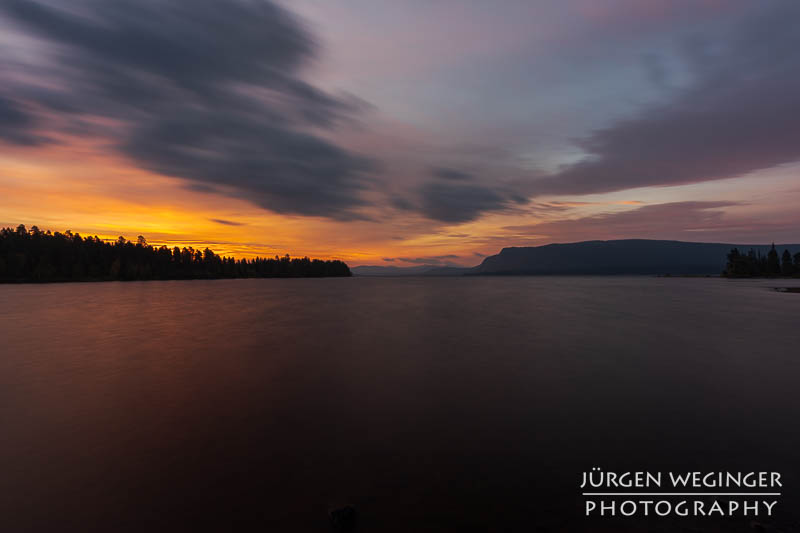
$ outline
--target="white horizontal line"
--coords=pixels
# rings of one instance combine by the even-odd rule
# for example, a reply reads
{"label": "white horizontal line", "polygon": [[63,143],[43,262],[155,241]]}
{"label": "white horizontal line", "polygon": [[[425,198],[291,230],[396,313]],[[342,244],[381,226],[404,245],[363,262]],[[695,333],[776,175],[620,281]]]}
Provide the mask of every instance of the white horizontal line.
{"label": "white horizontal line", "polygon": [[650,492],[646,493],[640,492],[630,492],[626,493],[618,492],[583,492],[582,496],[780,496],[781,492],[764,493],[766,492],[731,492],[727,493],[717,492],[707,492],[703,493],[695,492]]}

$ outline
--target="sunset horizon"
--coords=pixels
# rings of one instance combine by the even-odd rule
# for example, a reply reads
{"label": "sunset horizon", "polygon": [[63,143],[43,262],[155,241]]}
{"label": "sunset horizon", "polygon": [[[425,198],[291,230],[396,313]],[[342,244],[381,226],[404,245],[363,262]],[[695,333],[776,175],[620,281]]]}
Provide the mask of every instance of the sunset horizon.
{"label": "sunset horizon", "polygon": [[73,231],[72,229],[55,230],[35,224],[0,224],[0,229],[15,230],[21,226],[28,232],[35,230],[50,234],[55,233],[97,238],[112,245],[121,239],[135,244],[140,237],[144,239],[145,244],[154,248],[167,247],[171,252],[174,248],[201,251],[208,249],[222,257],[238,259],[247,259],[281,257],[285,256],[327,260],[328,259],[345,261],[350,267],[368,266],[409,268],[412,272],[414,267],[448,267],[469,268],[477,266],[488,257],[499,254],[504,248],[532,248],[553,245],[581,244],[588,242],[645,241],[666,241],[702,244],[723,244],[731,246],[767,246],[771,243],[778,246],[798,246],[793,242],[784,242],[768,239],[762,242],[748,242],[741,240],[725,242],[679,239],[651,239],[643,237],[627,237],[619,239],[593,239],[569,241],[557,241],[518,245],[512,244],[504,245],[493,252],[485,254],[473,253],[472,263],[468,262],[470,258],[465,258],[463,263],[456,262],[461,258],[454,255],[434,256],[411,258],[402,257],[396,258],[381,257],[377,260],[348,259],[333,252],[327,254],[297,253],[289,249],[285,250],[263,246],[257,243],[215,242],[203,240],[154,240],[141,233],[134,232],[129,235],[106,235],[90,232]]}
{"label": "sunset horizon", "polygon": [[[797,52],[788,23],[798,6],[785,2],[757,4],[739,1],[657,4],[619,0],[602,7],[580,0],[560,8],[520,2],[495,12],[469,3],[451,12],[446,3],[387,10],[369,9],[368,3],[331,6],[308,0],[289,3],[234,3],[218,14],[208,2],[160,10],[160,24],[149,25],[119,9],[83,1],[67,7],[43,1],[12,0],[0,8],[0,25],[8,54],[0,67],[8,83],[0,92],[0,146],[0,226],[23,224],[114,239],[142,234],[158,244],[207,246],[222,254],[247,257],[289,254],[339,258],[354,264],[474,263],[502,248],[599,239],[647,238],[703,242],[799,241],[798,130],[781,114],[781,107],[796,105],[799,80],[790,66]],[[147,39],[161,47],[161,55],[128,47],[127,39]],[[198,34],[205,17],[222,17],[227,23]],[[783,61],[766,64],[764,54],[779,46]],[[348,30],[356,13],[364,19],[359,34]],[[143,17],[160,9],[147,1],[139,6]],[[558,33],[535,21],[558,20]],[[239,36],[224,33],[241,23]],[[447,16],[446,27],[432,22]]]}

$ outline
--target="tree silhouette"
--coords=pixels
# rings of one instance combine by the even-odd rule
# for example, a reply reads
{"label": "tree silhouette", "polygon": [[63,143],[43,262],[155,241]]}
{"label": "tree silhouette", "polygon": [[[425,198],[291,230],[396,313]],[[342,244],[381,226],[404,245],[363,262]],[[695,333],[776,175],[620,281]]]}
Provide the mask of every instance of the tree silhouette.
{"label": "tree silhouette", "polygon": [[723,275],[730,277],[791,276],[800,275],[800,251],[793,256],[785,249],[779,260],[778,253],[773,243],[767,255],[763,256],[752,249],[746,254],[742,254],[736,247],[727,254],[727,264]]}
{"label": "tree silhouette", "polygon": [[777,251],[773,242],[771,248],[767,255],[767,273],[773,275],[780,274],[781,270]]}
{"label": "tree silhouette", "polygon": [[794,268],[792,262],[792,257],[789,251],[785,249],[782,255],[781,262],[781,271],[782,275],[787,276],[791,276],[794,272]]}
{"label": "tree silhouette", "polygon": [[135,244],[121,236],[114,242],[105,242],[96,236],[85,238],[76,233],[43,232],[34,225],[29,232],[23,224],[14,229],[6,228],[0,229],[0,280],[4,282],[180,279],[352,276],[348,267],[343,261],[302,258],[291,258],[288,254],[280,258],[235,259],[231,257],[221,257],[208,248],[201,251],[189,247],[169,249],[165,246],[157,247],[148,244],[144,236],[138,236]]}

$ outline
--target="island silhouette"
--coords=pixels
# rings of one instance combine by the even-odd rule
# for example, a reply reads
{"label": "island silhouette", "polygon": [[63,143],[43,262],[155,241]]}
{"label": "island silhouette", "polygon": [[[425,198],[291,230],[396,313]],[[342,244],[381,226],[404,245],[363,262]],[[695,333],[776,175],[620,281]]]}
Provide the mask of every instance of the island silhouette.
{"label": "island silhouette", "polygon": [[348,265],[342,261],[301,258],[291,258],[287,253],[284,257],[244,259],[220,256],[208,248],[201,250],[188,247],[150,246],[142,235],[134,243],[120,236],[115,242],[107,242],[95,236],[83,237],[77,233],[41,231],[36,225],[28,230],[23,224],[16,227],[0,229],[0,282],[113,281],[193,279],[322,277],[352,276]]}
{"label": "island silhouette", "polygon": [[505,247],[497,254],[486,257],[479,265],[472,267],[459,267],[452,265],[420,265],[409,267],[367,265],[352,267],[355,276],[438,276],[547,275],[654,275],[752,277],[781,277],[800,276],[800,244],[769,245],[691,242],[644,239],[601,240],[567,243],[556,243],[533,247]]}

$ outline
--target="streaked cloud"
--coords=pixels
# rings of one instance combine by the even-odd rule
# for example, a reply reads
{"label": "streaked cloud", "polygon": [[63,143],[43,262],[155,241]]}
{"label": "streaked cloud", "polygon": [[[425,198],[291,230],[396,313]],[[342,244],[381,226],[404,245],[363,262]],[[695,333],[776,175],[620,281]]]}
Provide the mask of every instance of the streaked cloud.
{"label": "streaked cloud", "polygon": [[241,222],[231,221],[230,220],[211,218],[213,219],[208,219],[211,221],[219,224],[231,226],[241,226],[245,224]]}
{"label": "streaked cloud", "polygon": [[436,167],[431,170],[431,175],[437,178],[456,181],[468,181],[473,179],[472,174],[455,169],[444,167]]}
{"label": "streaked cloud", "polygon": [[460,256],[453,254],[448,254],[446,255],[442,255],[419,257],[402,257],[394,258],[398,261],[410,264],[436,266],[457,266],[457,261],[461,259]]}
{"label": "streaked cloud", "polygon": [[649,186],[670,186],[731,178],[800,159],[800,122],[795,120],[793,110],[800,109],[800,34],[795,23],[800,17],[800,4],[792,2],[775,2],[751,18],[723,32],[689,40],[684,44],[684,59],[694,78],[689,87],[678,92],[674,99],[598,130],[579,142],[588,157],[532,184],[531,191],[535,194],[566,194],[577,195],[609,192]]}
{"label": "streaked cloud", "polygon": [[512,0],[499,7],[475,0],[323,3],[315,0],[6,0],[0,4],[0,146],[0,211],[9,224],[22,222],[110,235],[142,235],[165,242],[208,242],[241,254],[296,252],[345,257],[350,263],[435,261],[466,264],[503,246],[626,236],[703,240],[782,239],[800,226],[790,209],[800,198],[795,186],[800,150],[800,126],[793,117],[800,104],[800,34],[795,30],[800,8],[793,0],[677,0],[668,3],[651,0],[572,0],[555,4]]}
{"label": "streaked cloud", "polygon": [[642,206],[630,210],[520,226],[506,226],[505,231],[516,234],[534,234],[546,241],[568,242],[586,240],[605,240],[625,238],[647,238],[715,242],[764,242],[797,240],[797,229],[800,225],[800,216],[777,215],[774,220],[764,221],[760,217],[740,214],[736,209],[741,203],[728,201],[686,201]]}
{"label": "streaked cloud", "polygon": [[47,138],[37,133],[35,120],[32,114],[25,110],[21,104],[14,100],[3,97],[0,93],[0,140],[20,145],[38,145],[48,142]]}
{"label": "streaked cloud", "polygon": [[[272,211],[343,219],[360,217],[355,209],[363,204],[364,175],[372,166],[368,159],[342,149],[311,129],[329,129],[359,110],[358,99],[333,97],[304,81],[299,72],[317,51],[317,43],[291,13],[268,1],[158,0],[79,0],[63,5],[31,0],[9,0],[0,4],[0,13],[42,40],[49,59],[16,66],[38,82],[8,84],[0,101],[0,114],[11,126],[0,128],[0,137],[17,144],[32,144],[41,132],[79,132],[111,141],[113,148],[143,169],[186,180],[202,189],[242,197]],[[40,109],[34,116],[21,112],[24,106]]]}

